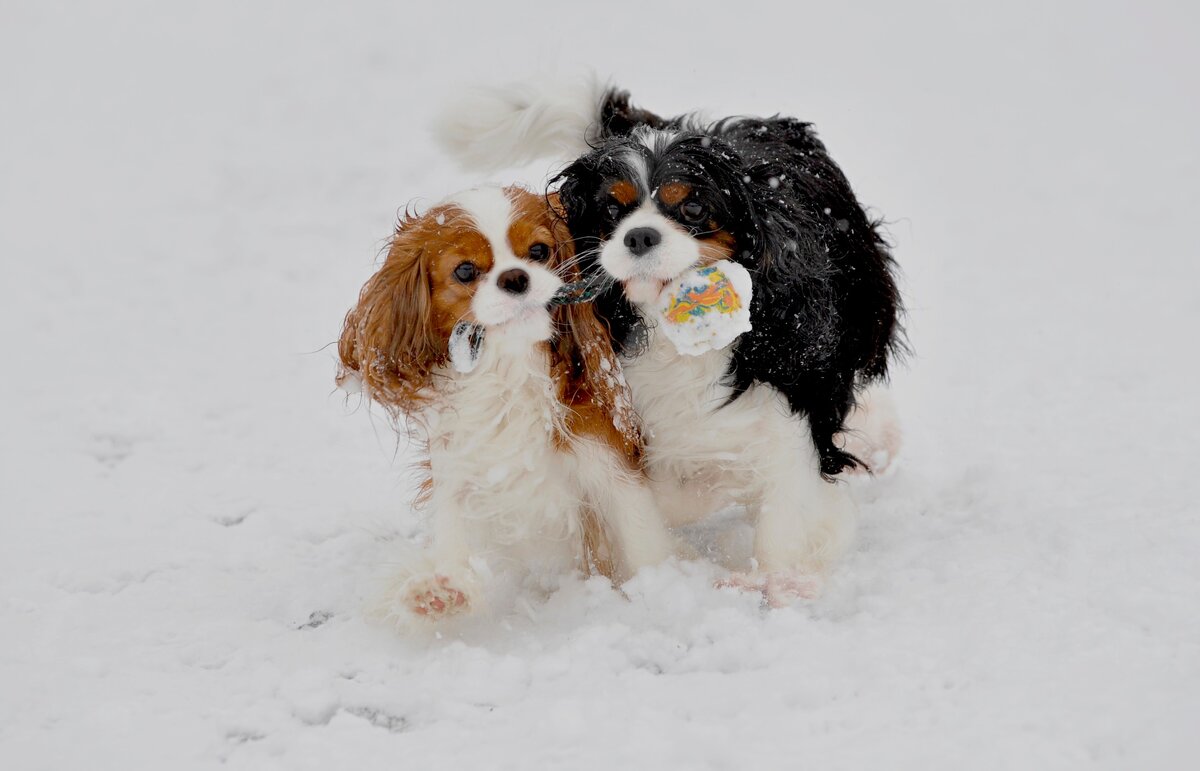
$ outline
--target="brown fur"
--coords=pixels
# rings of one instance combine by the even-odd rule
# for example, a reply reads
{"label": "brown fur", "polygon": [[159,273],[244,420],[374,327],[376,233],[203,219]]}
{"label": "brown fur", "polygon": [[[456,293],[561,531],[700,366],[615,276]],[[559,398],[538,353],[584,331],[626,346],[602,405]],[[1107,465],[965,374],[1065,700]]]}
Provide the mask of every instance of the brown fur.
{"label": "brown fur", "polygon": [[596,512],[589,507],[584,506],[581,517],[583,549],[585,560],[584,569],[590,574],[599,574],[611,580],[616,580],[616,567],[613,550],[605,529]]}
{"label": "brown fur", "polygon": [[406,216],[398,225],[383,266],[363,287],[357,305],[347,314],[338,346],[342,369],[337,378],[340,385],[354,372],[361,378],[364,392],[394,414],[416,412],[428,400],[435,369],[447,362],[449,336],[459,319],[470,319],[470,304],[473,288],[452,280],[451,273],[465,259],[475,262],[482,272],[490,268],[492,257],[486,239],[471,227],[469,219],[454,206],[441,206],[420,217]]}
{"label": "brown fur", "polygon": [[[347,314],[338,347],[342,370],[337,377],[340,384],[354,373],[361,378],[364,392],[396,416],[418,414],[431,398],[437,369],[448,364],[448,341],[457,321],[471,320],[470,304],[476,284],[464,285],[452,277],[455,267],[470,260],[485,274],[494,262],[489,243],[462,210],[444,204],[419,217],[407,216],[399,223],[382,267],[363,287],[357,305]],[[619,451],[631,470],[638,469],[641,452],[639,425],[606,328],[589,303],[557,307],[553,314],[557,335],[548,346],[551,370],[557,381],[559,398],[569,409],[565,427],[570,435],[599,440]],[[547,199],[520,188],[505,189],[513,203],[513,217],[506,236],[513,253],[524,258],[535,242],[550,246],[548,266],[568,282],[581,279],[580,269],[573,264],[574,248],[555,194]],[[610,578],[614,575],[612,553],[602,524],[593,512],[585,511],[582,524],[584,545],[592,568]],[[432,488],[427,459],[420,465],[423,475],[417,502],[427,500]],[[570,448],[570,436],[554,437],[564,451]]]}
{"label": "brown fur", "polygon": [[[560,399],[570,410],[566,426],[572,434],[600,440],[620,451],[632,470],[639,465],[641,454],[641,438],[638,419],[632,408],[632,398],[620,374],[620,364],[613,350],[609,331],[597,315],[591,302],[558,307],[555,312],[556,323],[561,332],[554,346],[553,363],[560,386]],[[561,220],[555,220],[555,234],[558,246],[550,265],[567,282],[578,281],[582,274],[573,260],[574,252],[568,231]],[[557,210],[557,194],[551,194],[550,203]]]}
{"label": "brown fur", "polygon": [[692,186],[683,182],[669,182],[660,186],[657,190],[657,197],[660,202],[667,206],[674,206],[683,202],[692,193]]}
{"label": "brown fur", "polygon": [[617,202],[623,206],[629,206],[637,202],[639,198],[639,194],[636,186],[633,182],[626,180],[619,180],[611,186],[609,193]]}
{"label": "brown fur", "polygon": [[735,237],[726,231],[719,229],[714,221],[709,223],[709,232],[697,236],[700,243],[700,250],[703,264],[708,265],[723,259],[731,258],[736,242]]}
{"label": "brown fur", "polygon": [[573,254],[569,232],[552,210],[548,208],[546,200],[541,197],[517,188],[510,188],[514,212],[514,219],[507,232],[507,239],[514,254],[520,257],[526,257],[531,246],[540,242],[550,247],[551,254],[547,266],[553,268],[564,260],[557,255],[561,249]]}

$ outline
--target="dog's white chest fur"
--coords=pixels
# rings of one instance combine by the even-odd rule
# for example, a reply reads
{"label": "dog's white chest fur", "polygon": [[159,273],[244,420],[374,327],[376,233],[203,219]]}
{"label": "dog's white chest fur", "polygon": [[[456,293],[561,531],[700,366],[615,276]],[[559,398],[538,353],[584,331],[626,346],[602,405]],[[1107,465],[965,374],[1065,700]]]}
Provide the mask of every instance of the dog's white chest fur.
{"label": "dog's white chest fur", "polygon": [[475,369],[468,374],[451,375],[441,408],[430,426],[430,458],[433,486],[431,498],[433,547],[424,568],[399,580],[400,601],[421,616],[456,613],[485,601],[484,578],[497,570],[548,570],[559,573],[570,566],[582,566],[582,514],[585,507],[600,518],[614,550],[615,569],[626,578],[643,565],[659,563],[670,553],[670,537],[654,510],[654,502],[641,474],[627,466],[617,449],[591,438],[572,436],[566,426],[566,410],[557,397],[557,385],[549,373],[547,350],[542,346],[507,346],[500,335],[489,335]]}
{"label": "dog's white chest fur", "polygon": [[562,454],[555,448],[554,437],[562,428],[563,412],[547,369],[547,354],[538,347],[519,357],[503,356],[486,344],[477,369],[468,375],[458,377],[431,433],[430,458],[434,481],[433,506],[452,506],[474,520],[472,530],[489,543],[511,544],[536,536],[565,539],[575,526],[569,477],[562,472]]}
{"label": "dog's white chest fur", "polygon": [[732,348],[707,352],[697,356],[680,354],[661,330],[654,328],[649,331],[649,348],[623,365],[633,393],[635,406],[645,426],[647,471],[659,488],[659,505],[674,524],[696,519],[731,503],[754,504],[762,495],[764,486],[781,463],[795,463],[797,445],[809,444],[806,419],[791,413],[782,395],[770,386],[756,385],[730,403],[732,389],[725,384]]}

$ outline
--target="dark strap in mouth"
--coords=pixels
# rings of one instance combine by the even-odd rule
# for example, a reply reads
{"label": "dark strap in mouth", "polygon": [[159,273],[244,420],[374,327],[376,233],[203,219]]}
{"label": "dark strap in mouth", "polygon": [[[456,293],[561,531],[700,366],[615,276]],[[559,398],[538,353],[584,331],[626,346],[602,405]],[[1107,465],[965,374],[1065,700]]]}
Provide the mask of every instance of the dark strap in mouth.
{"label": "dark strap in mouth", "polygon": [[549,306],[569,305],[587,302],[595,298],[603,289],[607,282],[602,278],[595,277],[566,284],[558,290],[549,302]]}

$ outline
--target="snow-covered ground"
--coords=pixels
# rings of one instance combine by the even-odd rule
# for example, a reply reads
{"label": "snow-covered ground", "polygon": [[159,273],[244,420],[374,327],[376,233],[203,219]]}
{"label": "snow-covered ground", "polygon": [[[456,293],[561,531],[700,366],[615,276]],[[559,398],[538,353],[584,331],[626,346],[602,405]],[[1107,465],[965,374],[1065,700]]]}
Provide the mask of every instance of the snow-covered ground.
{"label": "snow-covered ground", "polygon": [[[373,768],[1195,768],[1200,742],[1200,508],[1197,378],[1200,168],[1195,4],[919,3],[652,6],[630,2],[462,7],[449,3],[13,3],[0,4],[0,320],[9,351],[0,384],[0,763],[4,769]],[[422,532],[408,505],[407,455],[385,422],[333,392],[333,340],[399,209],[473,184],[438,155],[426,127],[446,88],[586,65],[611,75],[652,109],[794,114],[815,121],[864,200],[891,219],[917,355],[894,379],[908,444],[896,474],[860,487],[860,543],[819,600],[768,613],[747,596],[712,588],[712,565],[674,564],[638,577],[622,597],[597,581],[569,580],[551,597],[522,596],[512,614],[438,638],[401,637],[366,620],[363,605]]]}

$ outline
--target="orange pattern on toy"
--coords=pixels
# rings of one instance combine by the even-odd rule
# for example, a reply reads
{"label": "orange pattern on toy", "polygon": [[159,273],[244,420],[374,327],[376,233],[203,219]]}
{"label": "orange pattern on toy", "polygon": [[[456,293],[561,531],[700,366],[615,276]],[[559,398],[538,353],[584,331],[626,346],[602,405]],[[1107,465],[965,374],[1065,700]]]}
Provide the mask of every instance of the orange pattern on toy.
{"label": "orange pattern on toy", "polygon": [[705,285],[690,286],[683,292],[673,297],[665,313],[666,319],[671,323],[680,324],[713,311],[723,314],[730,314],[741,308],[741,302],[728,277],[713,265],[697,271],[698,275],[708,281]]}

